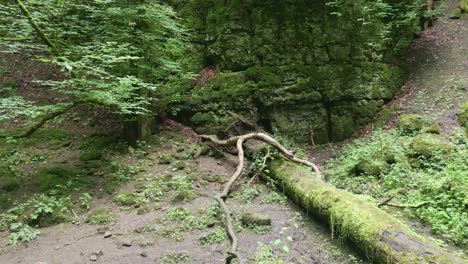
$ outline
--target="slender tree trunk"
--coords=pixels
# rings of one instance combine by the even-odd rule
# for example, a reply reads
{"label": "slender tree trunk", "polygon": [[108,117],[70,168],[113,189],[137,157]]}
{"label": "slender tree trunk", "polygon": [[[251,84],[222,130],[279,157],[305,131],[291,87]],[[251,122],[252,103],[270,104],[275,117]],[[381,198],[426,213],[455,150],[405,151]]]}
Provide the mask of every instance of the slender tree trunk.
{"label": "slender tree trunk", "polygon": [[155,119],[150,116],[138,116],[133,120],[125,122],[124,127],[124,134],[127,141],[129,145],[135,146],[137,141],[149,137],[154,132],[153,128],[155,125]]}
{"label": "slender tree trunk", "polygon": [[31,15],[27,8],[21,0],[16,0],[16,2],[19,7],[21,11],[27,18],[31,25],[34,29],[38,35],[50,48],[53,54],[57,56],[59,55],[59,53],[56,47],[44,33],[40,28]]}

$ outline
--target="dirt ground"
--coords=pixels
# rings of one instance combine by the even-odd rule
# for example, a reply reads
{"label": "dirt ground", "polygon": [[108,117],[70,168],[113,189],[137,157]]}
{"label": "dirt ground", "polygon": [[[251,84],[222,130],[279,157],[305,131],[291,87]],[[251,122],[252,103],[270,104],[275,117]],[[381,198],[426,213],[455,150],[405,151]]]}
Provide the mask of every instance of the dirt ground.
{"label": "dirt ground", "polygon": [[[183,231],[177,239],[157,235],[154,231],[167,225],[159,222],[170,209],[175,207],[188,209],[196,219],[202,218],[206,209],[216,204],[211,197],[222,188],[222,182],[226,181],[235,170],[235,159],[231,156],[219,159],[207,156],[203,156],[195,160],[187,160],[187,168],[183,171],[173,171],[170,165],[158,164],[158,157],[169,150],[174,142],[167,143],[149,150],[150,155],[137,161],[133,158],[124,159],[120,161],[131,163],[136,161],[142,170],[136,179],[122,186],[120,190],[131,191],[135,190],[135,182],[142,181],[146,183],[153,178],[162,175],[196,175],[193,186],[198,196],[193,201],[176,203],[164,198],[159,210],[151,210],[147,213],[138,214],[136,209],[116,206],[109,195],[97,192],[93,197],[101,197],[93,200],[91,208],[108,208],[116,216],[110,225],[91,225],[85,223],[86,214],[78,216],[81,220],[79,224],[65,223],[50,227],[40,229],[41,235],[35,240],[27,244],[19,244],[15,246],[5,246],[7,239],[7,233],[0,234],[0,263],[124,263],[224,263],[226,249],[230,247],[227,239],[219,243],[204,245],[200,242],[200,238],[223,226],[220,222],[209,228],[201,230],[196,229]],[[250,257],[260,247],[261,243],[270,247],[275,258],[282,259],[287,263],[365,263],[338,241],[332,241],[324,228],[318,223],[313,222],[283,196],[283,203],[265,202],[264,196],[274,192],[259,181],[245,188],[248,178],[244,178],[243,183],[235,186],[233,193],[243,193],[246,188],[256,190],[255,194],[243,199],[230,198],[227,203],[235,218],[246,212],[261,213],[271,218],[271,230],[260,232],[244,228],[239,232],[240,253]],[[215,175],[218,182],[210,182],[211,177]],[[97,256],[97,260],[91,261],[92,255]],[[111,236],[106,238],[105,233],[110,232]],[[208,182],[198,181],[207,178]],[[185,143],[176,143],[180,146]]]}

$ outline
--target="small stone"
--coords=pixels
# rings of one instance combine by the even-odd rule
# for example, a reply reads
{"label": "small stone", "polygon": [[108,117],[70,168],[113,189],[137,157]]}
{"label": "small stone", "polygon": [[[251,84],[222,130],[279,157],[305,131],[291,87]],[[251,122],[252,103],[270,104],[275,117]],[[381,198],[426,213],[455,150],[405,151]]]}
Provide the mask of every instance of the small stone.
{"label": "small stone", "polygon": [[97,255],[93,254],[88,258],[92,261],[97,261],[98,258]]}
{"label": "small stone", "polygon": [[108,231],[104,233],[104,238],[108,238],[112,236],[112,233],[109,231]]}
{"label": "small stone", "polygon": [[61,246],[57,246],[56,245],[55,250],[57,250],[61,249]]}
{"label": "small stone", "polygon": [[129,239],[124,239],[126,240],[122,240],[121,243],[123,246],[127,247],[131,247],[133,242],[133,241]]}
{"label": "small stone", "polygon": [[141,251],[140,256],[145,257],[147,257],[148,256],[146,252],[142,252]]}
{"label": "small stone", "polygon": [[98,250],[100,251],[96,251],[94,254],[97,256],[103,256],[104,255],[102,250]]}
{"label": "small stone", "polygon": [[150,239],[144,238],[142,238],[138,240],[137,244],[141,247],[145,247],[152,246],[154,244]]}
{"label": "small stone", "polygon": [[105,234],[106,232],[110,230],[109,226],[105,226],[103,227],[99,227],[97,230],[98,233],[101,234]]}

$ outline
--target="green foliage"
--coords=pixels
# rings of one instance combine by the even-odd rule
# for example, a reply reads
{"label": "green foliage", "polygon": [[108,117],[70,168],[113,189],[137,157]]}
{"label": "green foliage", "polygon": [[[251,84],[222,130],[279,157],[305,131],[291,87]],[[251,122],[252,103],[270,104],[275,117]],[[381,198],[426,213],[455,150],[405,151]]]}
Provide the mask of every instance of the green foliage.
{"label": "green foliage", "polygon": [[188,263],[190,259],[190,255],[186,253],[173,253],[175,254],[170,254],[163,257],[161,261],[162,264],[173,264],[184,263]]}
{"label": "green foliage", "polygon": [[[356,140],[351,144],[345,147],[335,161],[327,165],[326,177],[333,184],[344,187],[353,192],[371,196],[378,200],[393,197],[401,203],[415,204],[426,200],[429,205],[416,209],[407,210],[409,215],[429,225],[433,233],[461,246],[465,246],[468,241],[466,229],[467,224],[466,199],[468,184],[466,175],[468,154],[466,137],[451,138],[453,143],[439,135],[424,134],[409,136],[405,134],[401,134],[396,129],[385,132],[377,131],[367,138]],[[373,173],[364,173],[356,174],[355,170],[363,160],[372,165]]]}
{"label": "green foliage", "polygon": [[228,237],[227,236],[225,229],[221,227],[218,227],[212,232],[201,237],[200,236],[200,241],[202,245],[209,245],[222,243],[222,242],[227,240]]}
{"label": "green foliage", "polygon": [[193,200],[196,196],[196,194],[193,189],[192,184],[192,179],[186,176],[177,175],[173,177],[172,177],[168,184],[169,188],[173,189],[174,193],[171,198],[173,202],[181,202],[181,201],[185,202]]}
{"label": "green foliage", "polygon": [[338,22],[345,27],[353,30],[349,32],[350,36],[346,36],[358,41],[368,48],[368,58],[372,60],[381,60],[386,51],[398,52],[409,45],[413,37],[413,32],[417,31],[418,27],[418,20],[424,5],[426,1],[418,0],[390,1],[388,0],[366,1],[336,0],[326,3],[336,17]]}
{"label": "green foliage", "polygon": [[264,264],[275,264],[284,263],[282,260],[275,255],[273,249],[268,245],[259,242],[256,250],[252,256],[248,259],[253,263]]}
{"label": "green foliage", "polygon": [[80,205],[80,207],[84,209],[89,210],[90,206],[90,201],[92,200],[92,196],[88,193],[83,193],[79,199]]}
{"label": "green foliage", "polygon": [[160,236],[167,237],[171,237],[177,241],[181,241],[183,237],[182,236],[182,232],[189,231],[193,229],[194,225],[194,217],[188,209],[180,207],[176,207],[170,209],[166,212],[165,217],[159,221],[162,227],[156,230],[156,234]]}
{"label": "green foliage", "polygon": [[234,193],[234,198],[239,201],[241,201],[248,204],[252,203],[255,198],[261,193],[261,190],[259,186],[257,185],[249,185],[245,187],[240,191],[235,194]]}
{"label": "green foliage", "polygon": [[216,205],[212,205],[214,206],[210,206],[207,210],[202,212],[203,216],[201,220],[197,221],[196,225],[198,229],[205,229],[213,226],[217,223],[221,221],[222,213],[221,208]]}
{"label": "green foliage", "polygon": [[277,191],[271,190],[263,196],[261,201],[262,203],[273,204],[287,205],[288,201],[286,196],[283,194],[278,193]]}
{"label": "green foliage", "polygon": [[[56,58],[39,58],[42,62],[56,64],[67,78],[60,80],[47,80],[39,81],[55,90],[70,96],[73,102],[82,102],[104,106],[119,114],[126,115],[137,115],[150,113],[149,108],[155,101],[154,97],[157,87],[176,87],[180,74],[180,61],[184,58],[186,50],[184,42],[187,35],[177,20],[175,12],[167,5],[159,1],[137,1],[130,4],[124,1],[97,1],[91,5],[86,1],[63,1],[47,0],[45,1],[25,1],[28,8],[34,19],[40,23],[45,34],[51,38],[60,53]],[[9,18],[0,20],[0,31],[3,36],[33,38],[36,33],[14,4],[2,3],[0,7],[0,13]],[[20,115],[32,118],[60,107],[60,105],[37,106],[19,97],[9,97],[0,99],[0,121],[10,119]],[[7,52],[29,47],[20,43],[7,43]]]}
{"label": "green foliage", "polygon": [[47,226],[61,222],[71,220],[71,218],[68,214],[71,204],[70,198],[59,198],[52,196],[38,195],[21,204],[17,204],[5,213],[0,215],[0,229],[7,229],[10,233],[10,238],[9,243],[14,245],[19,241],[27,242],[36,238],[39,233],[40,232],[32,228],[36,226],[42,227]]}

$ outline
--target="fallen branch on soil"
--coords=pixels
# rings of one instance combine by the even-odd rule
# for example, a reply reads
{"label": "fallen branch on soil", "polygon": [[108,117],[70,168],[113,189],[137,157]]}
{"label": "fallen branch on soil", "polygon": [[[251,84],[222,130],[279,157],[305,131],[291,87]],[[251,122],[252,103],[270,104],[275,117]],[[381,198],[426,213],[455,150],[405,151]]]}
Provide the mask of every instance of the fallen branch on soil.
{"label": "fallen branch on soil", "polygon": [[389,198],[388,198],[378,204],[378,207],[380,207],[384,205],[400,208],[420,208],[430,203],[428,201],[424,201],[414,204],[402,204],[389,202],[395,197],[391,197]]}
{"label": "fallen branch on soil", "polygon": [[40,117],[39,120],[32,125],[25,129],[22,133],[18,134],[0,134],[0,138],[11,138],[16,139],[25,138],[29,137],[40,128],[49,121],[67,112],[77,106],[83,104],[98,105],[103,106],[110,107],[113,106],[103,101],[92,98],[84,98],[82,99],[76,100],[70,103],[57,108],[54,112],[47,113]]}
{"label": "fallen branch on soil", "polygon": [[236,119],[236,121],[240,122],[246,125],[255,130],[257,129],[257,124],[256,126],[255,122],[251,121],[244,117],[240,115],[230,111],[227,111],[228,114],[232,116],[232,117]]}
{"label": "fallen branch on soil", "polygon": [[[243,143],[251,139],[256,139],[269,144],[275,147],[285,156],[292,161],[310,166],[318,176],[320,176],[320,172],[317,166],[309,161],[300,159],[295,157],[293,152],[286,149],[277,141],[267,134],[255,132],[256,133],[251,133],[240,136],[236,136],[225,140],[220,140],[213,136],[203,135],[199,136],[203,139],[213,142],[214,144],[226,147],[236,145],[238,153],[238,164],[236,170],[227,183],[222,193],[215,197],[224,212],[225,218],[225,229],[229,236],[231,243],[231,249],[228,253],[228,257],[225,259],[227,264],[231,263],[232,260],[237,259],[240,264],[244,263],[240,255],[237,251],[238,245],[238,240],[233,228],[231,214],[225,203],[231,190],[231,188],[234,183],[242,174],[244,167],[244,152]],[[267,158],[265,158],[266,163]]]}
{"label": "fallen branch on soil", "polygon": [[70,242],[64,244],[64,247],[71,245],[77,242],[82,239],[93,236],[97,234],[97,232],[93,232],[95,233],[91,233],[80,237]]}
{"label": "fallen branch on soil", "polygon": [[430,203],[426,201],[425,201],[414,204],[403,204],[391,203],[387,203],[386,205],[399,208],[419,208],[424,206]]}

